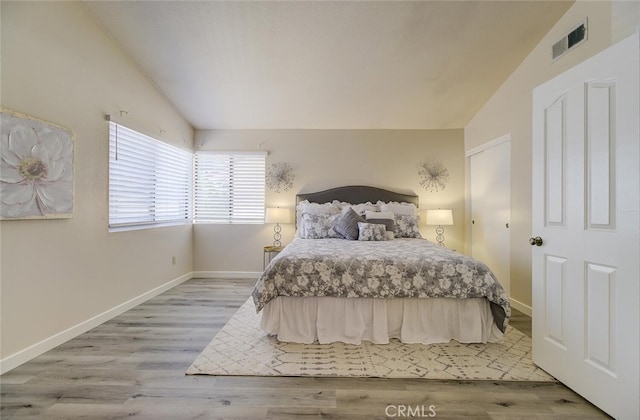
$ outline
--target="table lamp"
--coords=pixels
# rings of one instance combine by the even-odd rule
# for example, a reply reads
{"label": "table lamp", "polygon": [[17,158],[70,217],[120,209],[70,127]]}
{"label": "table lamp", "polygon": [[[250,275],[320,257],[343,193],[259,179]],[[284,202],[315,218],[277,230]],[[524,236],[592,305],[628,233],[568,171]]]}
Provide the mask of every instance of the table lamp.
{"label": "table lamp", "polygon": [[436,232],[436,240],[439,246],[444,246],[444,230],[443,226],[449,225],[453,225],[453,217],[451,209],[434,209],[426,211],[426,225],[437,225]]}
{"label": "table lamp", "polygon": [[291,217],[290,209],[286,208],[274,207],[266,208],[265,223],[275,223],[274,230],[274,238],[273,247],[280,247],[281,245],[280,238],[281,240],[281,228],[280,223],[290,223]]}

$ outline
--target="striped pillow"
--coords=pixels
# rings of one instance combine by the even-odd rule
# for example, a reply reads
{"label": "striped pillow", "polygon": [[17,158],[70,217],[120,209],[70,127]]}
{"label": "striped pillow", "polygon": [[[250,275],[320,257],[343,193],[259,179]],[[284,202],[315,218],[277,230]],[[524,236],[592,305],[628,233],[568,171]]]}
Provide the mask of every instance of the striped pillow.
{"label": "striped pillow", "polygon": [[367,222],[364,218],[360,216],[350,207],[345,213],[336,223],[334,230],[346,239],[351,240],[357,240],[359,235],[359,231],[358,222]]}

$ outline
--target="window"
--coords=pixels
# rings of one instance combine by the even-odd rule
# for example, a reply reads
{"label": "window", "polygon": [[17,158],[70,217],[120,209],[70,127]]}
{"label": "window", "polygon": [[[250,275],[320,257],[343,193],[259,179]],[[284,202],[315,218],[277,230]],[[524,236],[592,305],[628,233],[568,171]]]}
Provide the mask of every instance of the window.
{"label": "window", "polygon": [[192,172],[192,153],[170,145],[110,121],[109,126],[109,228],[117,230],[190,222],[191,218]]}
{"label": "window", "polygon": [[266,152],[195,152],[195,173],[194,177],[195,193],[194,220],[197,223],[264,223],[265,181],[265,166]]}

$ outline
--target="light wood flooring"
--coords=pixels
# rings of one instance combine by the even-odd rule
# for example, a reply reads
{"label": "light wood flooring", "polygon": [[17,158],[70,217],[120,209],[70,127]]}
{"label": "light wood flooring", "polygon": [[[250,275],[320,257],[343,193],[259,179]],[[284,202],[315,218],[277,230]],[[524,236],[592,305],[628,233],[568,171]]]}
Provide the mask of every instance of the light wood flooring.
{"label": "light wood flooring", "polygon": [[[186,376],[184,371],[250,294],[253,280],[223,279],[192,279],[1,376],[1,418],[74,419],[140,418],[149,419],[207,419],[212,418],[289,419],[312,418],[335,419],[367,419],[406,418],[409,412],[423,418],[455,419],[583,419],[608,418],[605,414],[559,383],[335,378]],[[512,319],[512,325],[530,335],[530,318],[517,312]]]}

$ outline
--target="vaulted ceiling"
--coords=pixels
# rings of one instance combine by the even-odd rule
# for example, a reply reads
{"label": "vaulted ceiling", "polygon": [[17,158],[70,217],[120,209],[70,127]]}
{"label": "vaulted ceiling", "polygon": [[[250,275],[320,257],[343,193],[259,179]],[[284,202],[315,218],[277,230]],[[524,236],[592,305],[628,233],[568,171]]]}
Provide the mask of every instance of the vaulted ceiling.
{"label": "vaulted ceiling", "polygon": [[196,129],[263,129],[278,128],[335,129],[413,129],[462,128],[468,122],[571,5],[573,1],[488,1],[86,1],[86,7]]}

